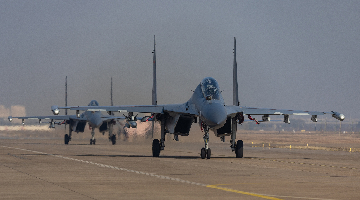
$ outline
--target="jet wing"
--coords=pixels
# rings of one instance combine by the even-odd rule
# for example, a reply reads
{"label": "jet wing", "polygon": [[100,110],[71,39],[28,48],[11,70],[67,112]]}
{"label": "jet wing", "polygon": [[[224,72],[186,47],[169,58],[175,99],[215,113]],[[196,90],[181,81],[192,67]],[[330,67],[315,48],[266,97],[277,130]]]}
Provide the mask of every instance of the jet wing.
{"label": "jet wing", "polygon": [[333,111],[327,112],[311,111],[293,110],[279,109],[259,108],[250,107],[234,106],[226,106],[227,113],[232,116],[238,113],[242,113],[245,115],[313,115],[311,116],[317,115],[321,115],[330,114],[335,118],[341,121],[345,119],[344,115]]}
{"label": "jet wing", "polygon": [[228,114],[230,114],[242,112],[243,114],[258,115],[316,115],[333,114],[330,112],[324,112],[312,111],[292,110],[279,109],[261,108],[248,107],[234,106],[226,106],[226,107]]}
{"label": "jet wing", "polygon": [[[15,117],[9,116],[9,120],[10,118],[23,119],[42,119],[57,120],[69,120],[71,116],[69,115],[51,115],[49,116],[33,116],[19,117]],[[75,117],[74,115],[73,117]]]}
{"label": "jet wing", "polygon": [[94,112],[98,111],[102,111],[121,112],[132,112],[151,113],[163,113],[163,107],[161,106],[146,105],[142,106],[143,105],[137,106],[127,105],[129,106],[85,106],[71,107],[70,110],[89,111],[94,111]]}
{"label": "jet wing", "polygon": [[64,107],[59,107],[55,106],[59,109],[69,109],[72,108],[68,106]]}
{"label": "jet wing", "polygon": [[107,115],[103,115],[105,116],[101,116],[101,118],[106,120],[115,119],[113,120],[120,119],[127,119],[123,116],[117,116]]}
{"label": "jet wing", "polygon": [[70,110],[89,111],[102,111],[121,112],[129,112],[150,113],[158,113],[171,112],[189,114],[194,115],[198,115],[197,111],[191,106],[189,106],[185,103],[186,104],[177,104],[155,105],[137,105],[115,106],[87,106],[71,107]]}
{"label": "jet wing", "polygon": [[16,119],[34,119],[43,120],[41,119],[50,120],[68,120],[72,119],[77,120],[85,120],[86,122],[86,118],[77,118],[76,115],[51,115],[49,116],[31,116],[19,117],[15,117],[9,116],[8,118],[10,121],[15,118]]}

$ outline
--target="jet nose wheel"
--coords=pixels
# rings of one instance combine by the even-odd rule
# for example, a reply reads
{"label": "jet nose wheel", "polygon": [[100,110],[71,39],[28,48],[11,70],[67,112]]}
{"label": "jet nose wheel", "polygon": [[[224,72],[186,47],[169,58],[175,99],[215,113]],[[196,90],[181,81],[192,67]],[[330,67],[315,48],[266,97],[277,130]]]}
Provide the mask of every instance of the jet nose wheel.
{"label": "jet nose wheel", "polygon": [[205,148],[202,148],[201,151],[201,158],[204,159],[205,159],[206,155],[206,153]]}
{"label": "jet nose wheel", "polygon": [[209,147],[206,154],[207,154],[207,159],[210,159],[211,155],[211,149]]}
{"label": "jet nose wheel", "polygon": [[90,145],[94,144],[95,146],[96,140],[97,139],[90,139]]}
{"label": "jet nose wheel", "polygon": [[209,147],[207,150],[204,148],[201,149],[201,154],[200,154],[202,159],[205,159],[205,157],[208,159],[212,158],[211,157],[211,150]]}

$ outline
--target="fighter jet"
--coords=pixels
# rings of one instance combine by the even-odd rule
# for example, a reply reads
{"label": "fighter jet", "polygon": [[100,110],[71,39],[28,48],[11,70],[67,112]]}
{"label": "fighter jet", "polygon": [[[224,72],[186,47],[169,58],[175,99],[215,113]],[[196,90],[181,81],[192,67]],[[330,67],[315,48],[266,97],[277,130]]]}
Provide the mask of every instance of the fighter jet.
{"label": "fighter jet", "polygon": [[[126,117],[117,117],[112,114],[114,113],[109,113],[109,115],[104,115],[100,112],[90,111],[83,112],[82,114],[76,113],[76,115],[67,115],[67,111],[70,107],[67,104],[67,76],[65,82],[65,107],[52,106],[51,109],[54,115],[48,116],[35,116],[19,117],[15,117],[9,116],[8,118],[10,122],[14,119],[12,118],[22,119],[22,123],[24,126],[24,119],[38,119],[40,124],[42,121],[40,120],[51,120],[49,128],[55,128],[55,125],[60,125],[65,124],[65,128],[68,123],[70,126],[69,133],[64,135],[64,143],[67,144],[71,141],[73,131],[78,132],[84,132],[86,124],[87,122],[91,130],[92,137],[90,140],[90,144],[95,144],[96,142],[94,129],[99,127],[99,131],[105,134],[105,131],[109,131],[109,139],[114,146],[116,143],[116,136],[113,132],[113,125],[117,123],[115,122],[120,119],[127,119],[125,126],[128,127],[136,127],[136,120]],[[96,100],[92,100],[87,106],[100,106]],[[112,92],[112,77],[111,80],[111,105],[113,105]],[[59,115],[61,109],[65,109],[65,115]],[[55,122],[56,119],[59,122]]]}
{"label": "fighter jet", "polygon": [[[96,141],[95,137],[95,129],[98,128],[100,132],[104,134],[106,130],[109,131],[109,138],[114,146],[116,143],[116,136],[113,132],[113,125],[115,125],[117,120],[126,118],[121,116],[120,117],[111,115],[104,115],[100,112],[96,111],[86,111],[80,114],[77,111],[76,115],[58,115],[60,111],[59,109],[68,109],[71,107],[64,107],[52,106],[52,111],[54,115],[46,116],[38,116],[16,117],[8,116],[9,121],[13,121],[13,118],[22,119],[23,125],[25,119],[38,119],[41,124],[43,119],[48,120],[52,120],[48,123],[50,123],[50,128],[55,128],[55,125],[68,124],[70,125],[68,134],[65,134],[64,139],[64,143],[68,144],[72,137],[72,132],[74,131],[78,133],[80,132],[84,132],[86,124],[88,123],[91,130],[92,139],[90,139],[90,143],[95,145]],[[100,106],[96,100],[92,100],[88,105],[89,107],[96,106]],[[60,122],[55,122],[56,119]]]}
{"label": "fighter jet", "polygon": [[[270,115],[283,115],[285,123],[290,123],[289,115],[310,115],[313,122],[317,122],[317,116],[320,115],[330,114],[335,118],[341,121],[345,119],[344,115],[334,111],[326,112],[277,109],[257,108],[241,106],[238,99],[237,66],[236,57],[236,38],[234,38],[234,51],[233,74],[233,105],[225,105],[220,88],[216,80],[211,77],[204,78],[196,88],[188,101],[182,104],[148,105],[109,106],[79,107],[72,107],[71,110],[99,111],[118,112],[129,112],[152,113],[147,119],[143,118],[143,121],[148,120],[160,121],[161,127],[161,138],[152,140],[152,151],[153,157],[159,157],[160,153],[165,147],[165,137],[166,133],[173,134],[175,140],[178,140],[178,136],[185,136],[189,135],[190,130],[192,123],[199,123],[201,129],[204,133],[203,138],[205,146],[201,149],[200,154],[202,159],[211,159],[211,150],[209,147],[209,131],[213,131],[224,143],[226,136],[231,136],[230,142],[232,151],[234,151],[237,158],[243,158],[243,140],[236,141],[237,124],[243,123],[245,116],[259,124],[260,122],[251,117],[253,115],[262,115],[262,121],[270,121]],[[154,79],[153,94],[153,104],[156,104],[156,82]],[[155,37],[154,40],[154,49],[153,53],[155,54]],[[154,69],[154,73],[156,73],[155,65],[153,65]],[[156,62],[154,55],[154,64]]]}

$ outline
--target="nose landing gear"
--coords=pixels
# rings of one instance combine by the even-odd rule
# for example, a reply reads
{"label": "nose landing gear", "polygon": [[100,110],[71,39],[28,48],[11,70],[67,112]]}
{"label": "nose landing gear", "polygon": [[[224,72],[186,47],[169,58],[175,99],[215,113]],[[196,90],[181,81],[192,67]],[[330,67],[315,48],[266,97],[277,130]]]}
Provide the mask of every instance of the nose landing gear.
{"label": "nose landing gear", "polygon": [[205,147],[201,149],[201,153],[200,154],[202,159],[205,159],[205,157],[208,159],[212,158],[211,157],[211,150],[208,146],[209,138],[209,128],[206,124],[202,123],[202,128],[204,131],[205,132],[203,137],[205,145]]}
{"label": "nose landing gear", "polygon": [[211,150],[209,147],[207,150],[204,148],[202,148],[201,151],[201,158],[204,159],[205,159],[205,157],[208,159],[212,158],[211,157]]}
{"label": "nose landing gear", "polygon": [[91,130],[92,139],[90,139],[90,145],[94,144],[95,146],[96,141],[95,137],[93,136],[95,136],[95,132],[94,128],[91,128],[92,132]]}

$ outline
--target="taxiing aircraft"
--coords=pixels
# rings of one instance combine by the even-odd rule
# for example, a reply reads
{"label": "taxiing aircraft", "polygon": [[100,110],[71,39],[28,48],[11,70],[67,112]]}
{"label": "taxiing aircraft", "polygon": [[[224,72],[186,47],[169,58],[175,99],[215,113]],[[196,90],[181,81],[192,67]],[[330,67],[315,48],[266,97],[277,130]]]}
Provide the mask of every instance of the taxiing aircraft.
{"label": "taxiing aircraft", "polygon": [[[209,131],[212,130],[215,134],[215,136],[220,137],[222,141],[225,141],[225,136],[231,136],[231,148],[235,153],[237,158],[243,158],[243,140],[236,141],[237,124],[243,123],[245,116],[258,123],[260,122],[251,117],[253,115],[262,115],[262,121],[270,121],[270,115],[284,115],[284,123],[290,123],[289,115],[310,115],[313,122],[317,122],[317,115],[331,114],[335,118],[341,121],[345,119],[344,115],[333,111],[329,112],[308,111],[277,109],[256,108],[240,106],[238,98],[237,68],[236,55],[236,38],[234,38],[234,51],[233,74],[233,105],[225,105],[218,83],[213,77],[205,77],[196,88],[191,97],[188,101],[182,104],[148,105],[109,106],[73,107],[69,109],[79,111],[79,110],[90,111],[125,112],[129,112],[152,113],[152,116],[147,119],[152,120],[159,121],[161,125],[161,136],[160,140],[154,139],[152,145],[152,151],[153,157],[159,157],[161,150],[164,150],[165,144],[165,133],[173,134],[175,140],[178,140],[178,136],[185,136],[189,135],[190,129],[193,122],[198,123],[204,132],[203,138],[205,144],[200,153],[202,159],[206,158],[210,159],[211,155],[211,150],[208,145],[209,139]],[[156,82],[154,79],[153,94],[153,104],[156,104]],[[155,58],[155,37],[154,40],[154,63],[156,63]]]}
{"label": "taxiing aircraft", "polygon": [[[90,144],[95,144],[96,142],[94,136],[95,134],[94,129],[98,127],[100,132],[105,133],[105,131],[109,131],[109,140],[111,140],[112,144],[116,144],[116,136],[113,132],[113,125],[116,124],[116,120],[121,119],[127,119],[127,117],[115,117],[112,112],[111,115],[104,115],[99,112],[88,111],[81,114],[80,115],[77,111],[76,115],[67,115],[67,111],[70,107],[67,106],[67,76],[65,82],[65,107],[52,106],[51,109],[54,115],[50,116],[35,116],[19,117],[15,117],[9,116],[8,118],[11,123],[13,118],[22,119],[22,123],[24,126],[24,119],[38,119],[41,124],[43,119],[47,120],[51,120],[49,128],[55,128],[55,125],[65,124],[65,129],[67,124],[70,124],[69,133],[64,135],[64,143],[67,144],[71,141],[73,131],[77,132],[84,132],[86,124],[88,122],[92,132],[92,137],[90,140]],[[125,127],[136,127],[131,119],[127,120],[126,121]],[[87,106],[100,106],[96,100],[92,100]],[[113,105],[112,92],[112,77],[111,80],[111,105]],[[59,109],[65,109],[65,115],[59,115],[60,111]],[[54,120],[58,120],[60,122],[55,122]]]}
{"label": "taxiing aircraft", "polygon": [[[113,127],[116,123],[116,120],[121,119],[125,119],[125,117],[119,117],[111,115],[104,115],[100,112],[92,111],[86,111],[80,114],[77,111],[76,115],[59,115],[59,109],[68,109],[71,107],[62,107],[52,106],[52,110],[54,115],[46,116],[38,116],[16,117],[8,116],[9,121],[13,121],[13,118],[22,119],[23,125],[25,119],[38,119],[40,124],[42,119],[48,120],[52,120],[49,122],[51,128],[55,128],[55,125],[68,124],[70,125],[68,134],[65,134],[64,139],[64,143],[68,144],[72,137],[72,132],[74,131],[78,133],[80,132],[84,132],[86,124],[88,123],[91,129],[91,133],[92,137],[90,140],[90,144],[96,144],[95,133],[95,129],[98,128],[100,132],[105,133],[105,131],[109,131],[109,140],[111,140],[112,144],[116,144],[116,136],[113,132]],[[88,105],[89,107],[96,106],[100,106],[96,100],[92,100]],[[56,123],[55,120],[61,121]]]}

